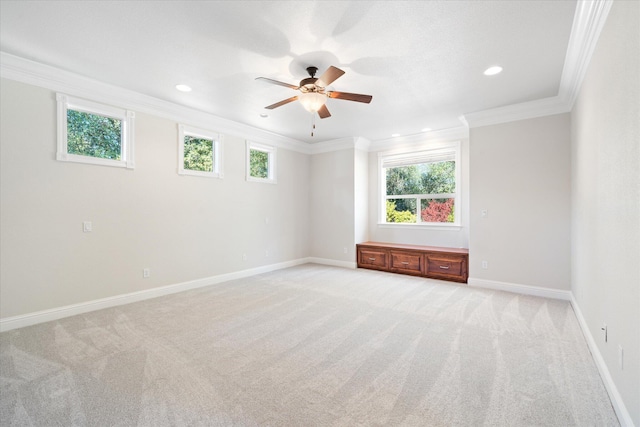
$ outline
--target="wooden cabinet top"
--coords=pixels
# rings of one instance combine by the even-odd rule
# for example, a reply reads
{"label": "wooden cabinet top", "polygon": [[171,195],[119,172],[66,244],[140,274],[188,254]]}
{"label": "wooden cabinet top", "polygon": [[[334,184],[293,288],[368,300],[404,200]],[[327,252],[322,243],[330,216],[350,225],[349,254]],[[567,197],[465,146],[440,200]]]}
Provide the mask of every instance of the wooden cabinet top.
{"label": "wooden cabinet top", "polygon": [[358,246],[376,247],[379,248],[414,250],[422,251],[437,252],[442,252],[462,254],[468,254],[468,249],[464,248],[452,248],[429,246],[416,245],[402,244],[390,243],[368,242],[358,243]]}

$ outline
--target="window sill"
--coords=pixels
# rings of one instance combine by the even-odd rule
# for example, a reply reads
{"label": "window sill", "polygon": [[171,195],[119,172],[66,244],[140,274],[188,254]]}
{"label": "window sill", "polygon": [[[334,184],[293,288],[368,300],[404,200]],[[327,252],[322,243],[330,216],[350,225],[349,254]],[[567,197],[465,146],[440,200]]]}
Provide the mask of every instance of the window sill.
{"label": "window sill", "polygon": [[209,178],[223,179],[224,175],[221,173],[210,172],[196,171],[184,169],[185,170],[180,170],[179,169],[178,174],[184,176],[196,176],[200,177]]}
{"label": "window sill", "polygon": [[400,228],[414,229],[418,228],[419,229],[440,230],[445,231],[460,231],[463,227],[459,224],[452,224],[422,223],[379,223],[377,224],[378,228],[393,228],[402,229]]}
{"label": "window sill", "polygon": [[245,179],[249,182],[256,182],[270,184],[277,184],[277,180],[276,179],[262,178],[258,178],[249,176]]}
{"label": "window sill", "polygon": [[65,162],[69,162],[89,164],[105,166],[125,168],[130,169],[134,169],[134,163],[121,160],[116,160],[106,159],[95,157],[71,154],[67,153],[56,153],[56,160]]}

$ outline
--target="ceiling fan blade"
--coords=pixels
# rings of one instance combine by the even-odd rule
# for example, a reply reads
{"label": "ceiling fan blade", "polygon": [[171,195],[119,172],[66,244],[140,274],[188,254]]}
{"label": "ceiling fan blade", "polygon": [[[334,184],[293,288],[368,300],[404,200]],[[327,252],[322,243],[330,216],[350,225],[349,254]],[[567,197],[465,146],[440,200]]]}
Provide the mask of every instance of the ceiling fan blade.
{"label": "ceiling fan blade", "polygon": [[321,86],[326,87],[340,77],[345,73],[344,71],[332,66],[330,66],[315,83]]}
{"label": "ceiling fan blade", "polygon": [[288,83],[282,82],[264,77],[258,77],[254,80],[262,80],[272,84],[274,84],[290,88],[295,90],[299,89],[299,87]]}
{"label": "ceiling fan blade", "polygon": [[321,105],[323,106],[318,110],[318,114],[321,119],[331,117],[331,115],[327,107],[326,108],[326,103],[325,105]]}
{"label": "ceiling fan blade", "polygon": [[265,109],[274,109],[281,106],[297,100],[299,98],[296,96],[294,96],[292,97],[265,107]]}
{"label": "ceiling fan blade", "polygon": [[372,99],[372,95],[367,95],[342,92],[332,91],[325,94],[330,98],[340,99],[365,103],[370,103]]}

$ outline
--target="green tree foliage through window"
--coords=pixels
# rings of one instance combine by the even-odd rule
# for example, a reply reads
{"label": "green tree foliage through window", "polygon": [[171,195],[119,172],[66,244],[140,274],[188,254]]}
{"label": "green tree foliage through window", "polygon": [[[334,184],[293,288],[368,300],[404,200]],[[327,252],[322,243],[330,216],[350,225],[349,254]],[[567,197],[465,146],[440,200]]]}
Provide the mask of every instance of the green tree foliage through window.
{"label": "green tree foliage through window", "polygon": [[269,157],[268,159],[269,153],[262,151],[250,149],[250,176],[257,178],[269,178]]}
{"label": "green tree foliage through window", "polygon": [[122,125],[121,120],[103,116],[69,109],[67,112],[67,153],[72,154],[101,158],[106,159],[121,160],[122,150]]}
{"label": "green tree foliage through window", "polygon": [[416,216],[408,210],[398,210],[396,204],[397,201],[386,200],[386,222],[393,223],[416,223]]}
{"label": "green tree foliage through window", "polygon": [[209,172],[213,172],[213,140],[185,135],[184,138],[184,169],[196,171]]}
{"label": "green tree foliage through window", "polygon": [[[386,196],[409,195],[430,195],[455,193],[455,161],[441,161],[386,168]],[[454,212],[453,199],[443,199],[439,198],[435,200],[423,199],[419,208],[422,222],[454,222]],[[387,215],[387,222],[416,222],[417,203],[418,197],[413,198],[394,198],[391,205],[388,199],[386,208]]]}

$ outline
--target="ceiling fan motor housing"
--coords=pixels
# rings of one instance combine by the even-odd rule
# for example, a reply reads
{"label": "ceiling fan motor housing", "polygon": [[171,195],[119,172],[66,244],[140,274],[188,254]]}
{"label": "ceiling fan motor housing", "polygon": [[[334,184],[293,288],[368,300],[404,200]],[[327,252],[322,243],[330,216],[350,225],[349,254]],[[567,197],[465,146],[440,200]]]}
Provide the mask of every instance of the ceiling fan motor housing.
{"label": "ceiling fan motor housing", "polygon": [[320,86],[316,85],[316,83],[318,79],[313,77],[312,77],[301,80],[300,83],[299,88],[301,92],[305,93],[310,92],[320,92],[320,93],[324,92],[324,88]]}

